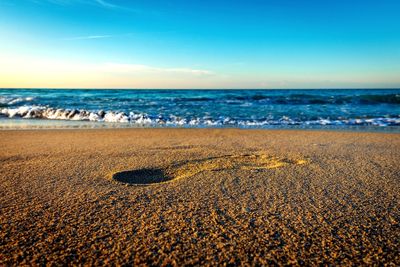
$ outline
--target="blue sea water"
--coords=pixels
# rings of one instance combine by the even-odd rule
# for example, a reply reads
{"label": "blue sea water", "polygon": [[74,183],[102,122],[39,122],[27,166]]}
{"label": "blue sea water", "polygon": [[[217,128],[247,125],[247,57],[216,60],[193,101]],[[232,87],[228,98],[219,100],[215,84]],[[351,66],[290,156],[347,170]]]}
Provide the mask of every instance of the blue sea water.
{"label": "blue sea water", "polygon": [[375,127],[383,129],[400,129],[400,89],[295,90],[142,90],[44,89],[0,89],[0,128],[27,127],[123,127],[228,127],[251,128],[324,128]]}

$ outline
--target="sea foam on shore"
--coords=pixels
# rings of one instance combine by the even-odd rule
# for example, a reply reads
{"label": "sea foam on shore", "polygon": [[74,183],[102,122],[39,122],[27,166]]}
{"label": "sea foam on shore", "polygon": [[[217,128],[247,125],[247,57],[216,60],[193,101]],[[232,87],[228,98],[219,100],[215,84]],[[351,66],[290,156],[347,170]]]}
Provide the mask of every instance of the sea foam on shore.
{"label": "sea foam on shore", "polygon": [[353,125],[376,126],[400,126],[400,118],[361,118],[334,120],[320,118],[322,119],[301,121],[285,116],[278,119],[271,119],[257,120],[253,119],[241,120],[236,120],[228,117],[214,119],[209,117],[195,118],[183,118],[172,115],[168,117],[158,116],[156,117],[138,113],[131,112],[127,113],[123,112],[105,111],[102,110],[95,112],[85,110],[69,109],[59,109],[36,106],[23,106],[16,108],[6,108],[0,109],[0,115],[10,118],[39,119],[62,120],[83,121],[106,122],[129,123],[139,125],[169,125],[192,126],[224,126],[222,125],[257,127],[271,125]]}

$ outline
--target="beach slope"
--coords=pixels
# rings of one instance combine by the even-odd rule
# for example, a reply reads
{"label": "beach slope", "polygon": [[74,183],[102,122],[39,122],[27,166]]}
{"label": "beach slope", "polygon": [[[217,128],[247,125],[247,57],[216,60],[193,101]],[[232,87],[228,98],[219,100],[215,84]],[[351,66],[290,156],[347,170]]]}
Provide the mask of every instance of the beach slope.
{"label": "beach slope", "polygon": [[68,130],[0,131],[0,265],[41,264],[146,264],[157,265],[210,264],[245,264],[268,265],[277,264],[314,265],[318,264],[361,265],[382,263],[400,265],[399,249],[400,231],[400,135],[380,133],[259,130],[213,129],[111,129],[107,130]]}

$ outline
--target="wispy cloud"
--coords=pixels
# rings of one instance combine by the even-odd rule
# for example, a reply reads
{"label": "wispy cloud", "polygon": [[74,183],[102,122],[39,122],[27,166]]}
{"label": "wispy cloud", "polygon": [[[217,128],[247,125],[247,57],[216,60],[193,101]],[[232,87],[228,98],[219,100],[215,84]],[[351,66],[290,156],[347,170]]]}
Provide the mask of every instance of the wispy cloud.
{"label": "wispy cloud", "polygon": [[80,36],[74,37],[64,38],[64,40],[82,40],[99,39],[110,38],[114,36],[112,35],[91,35],[87,36]]}
{"label": "wispy cloud", "polygon": [[103,7],[108,8],[121,8],[121,7],[114,4],[112,4],[103,0],[95,0],[96,3]]}
{"label": "wispy cloud", "polygon": [[135,64],[108,63],[100,65],[101,70],[109,72],[122,73],[147,72],[158,73],[172,73],[189,74],[199,76],[209,75],[213,75],[214,73],[208,70],[199,69],[185,68],[168,68],[156,67],[147,65]]}
{"label": "wispy cloud", "polygon": [[93,35],[75,36],[63,38],[61,40],[71,41],[76,40],[87,40],[100,39],[104,39],[118,37],[127,37],[132,36],[132,33],[126,33],[122,34],[112,34],[114,35],[108,34],[104,34],[98,35],[100,34],[94,35],[93,33]]}
{"label": "wispy cloud", "polygon": [[65,6],[70,5],[76,5],[78,4],[83,5],[87,5],[96,6],[101,8],[119,10],[127,11],[132,12],[140,12],[140,10],[129,8],[125,6],[119,5],[113,3],[109,0],[29,0],[32,2],[38,4],[48,3],[52,4]]}
{"label": "wispy cloud", "polygon": [[[122,11],[136,13],[143,13],[144,11],[140,9],[136,9],[134,8],[121,5],[118,5],[113,3],[109,0],[105,1],[106,0],[91,0],[94,4],[100,7],[107,9],[117,10]],[[127,2],[129,2],[128,0]]]}
{"label": "wispy cloud", "polygon": [[74,73],[74,72],[83,73],[119,74],[122,75],[157,75],[161,74],[170,75],[174,74],[188,76],[209,76],[216,75],[215,73],[209,70],[185,67],[162,67],[142,64],[111,62],[97,62],[99,63],[88,62],[72,61],[56,59],[26,58],[22,57],[2,57],[0,54],[0,74],[1,72],[1,67],[5,67],[7,66],[25,69],[32,72],[43,70],[45,72]]}
{"label": "wispy cloud", "polygon": [[116,4],[111,0],[26,0],[38,5],[51,4],[60,6],[65,7],[76,7],[85,6],[107,10],[114,12],[119,12],[137,14],[143,14],[153,16],[158,16],[163,13],[157,10],[151,9],[153,10],[147,10],[133,7],[133,1],[127,1],[122,4]]}

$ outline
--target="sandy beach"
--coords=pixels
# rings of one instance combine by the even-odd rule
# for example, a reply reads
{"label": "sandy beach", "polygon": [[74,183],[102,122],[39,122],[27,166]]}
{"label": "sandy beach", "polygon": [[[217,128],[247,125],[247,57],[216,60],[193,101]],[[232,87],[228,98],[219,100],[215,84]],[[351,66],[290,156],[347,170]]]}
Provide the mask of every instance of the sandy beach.
{"label": "sandy beach", "polygon": [[104,130],[72,130],[0,131],[0,265],[99,265],[103,264],[168,265],[213,265],[217,264],[252,265],[314,265],[318,264],[347,265],[400,265],[400,135],[384,133],[217,129],[108,129]]}

